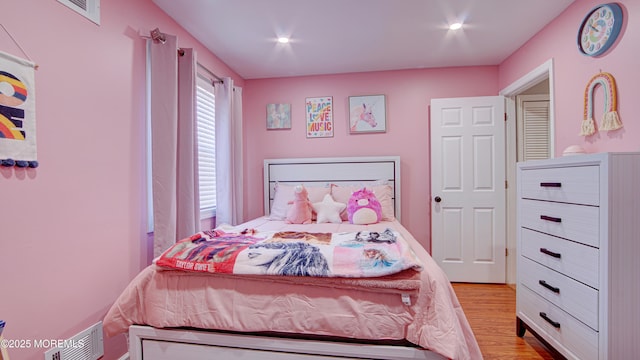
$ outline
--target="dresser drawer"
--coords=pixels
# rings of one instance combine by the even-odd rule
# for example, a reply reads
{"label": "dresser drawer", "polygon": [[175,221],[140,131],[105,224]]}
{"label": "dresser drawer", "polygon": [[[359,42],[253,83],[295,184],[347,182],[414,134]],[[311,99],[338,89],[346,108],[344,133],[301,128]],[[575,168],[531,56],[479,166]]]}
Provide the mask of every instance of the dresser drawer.
{"label": "dresser drawer", "polygon": [[562,239],[527,229],[520,228],[520,247],[521,255],[554,270],[594,288],[599,290],[599,250],[595,248]]}
{"label": "dresser drawer", "polygon": [[522,284],[541,296],[575,317],[595,330],[598,330],[598,291],[595,289],[577,281],[539,264],[523,256],[518,265],[521,270],[519,274],[518,282]]}
{"label": "dresser drawer", "polygon": [[[573,354],[574,358],[584,360],[598,360],[598,332],[592,329],[551,303],[524,286],[519,286],[517,291],[518,305],[518,316],[554,345],[565,350],[563,353],[569,352]],[[555,327],[551,322],[557,323]],[[544,315],[549,321],[545,320]]]}
{"label": "dresser drawer", "polygon": [[541,201],[522,199],[520,203],[521,204],[520,211],[521,226],[592,246],[599,247],[599,207],[588,206]]}
{"label": "dresser drawer", "polygon": [[521,197],[526,198],[580,204],[599,206],[599,166],[574,166],[576,167],[533,169],[526,169],[522,171],[521,188]]}

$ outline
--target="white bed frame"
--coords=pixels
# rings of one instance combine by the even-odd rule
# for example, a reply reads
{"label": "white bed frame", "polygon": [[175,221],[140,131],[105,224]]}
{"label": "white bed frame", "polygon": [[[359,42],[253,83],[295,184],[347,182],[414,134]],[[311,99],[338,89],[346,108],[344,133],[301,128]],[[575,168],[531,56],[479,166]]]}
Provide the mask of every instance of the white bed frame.
{"label": "white bed frame", "polygon": [[[159,329],[148,326],[133,325],[129,330],[129,350],[131,360],[162,360],[175,359],[188,360],[221,359],[271,359],[275,360],[346,359],[421,359],[427,360],[445,359],[441,355],[416,347],[371,344],[268,336],[212,331],[175,329]],[[264,208],[267,215],[273,199],[273,189],[276,182],[301,183],[306,185],[330,183],[341,184],[360,184],[364,182],[384,180],[393,187],[395,216],[400,220],[400,158],[396,156],[379,157],[311,158],[271,159],[264,160]]]}
{"label": "white bed frame", "polygon": [[400,167],[400,156],[385,156],[381,157],[353,157],[331,158],[308,158],[264,159],[264,207],[265,215],[269,214],[270,207],[273,201],[275,184],[279,182],[291,184],[303,184],[307,186],[329,186],[329,184],[346,185],[360,185],[374,182],[383,181],[392,186],[395,217],[400,221],[401,217],[401,203],[400,192],[401,188]]}
{"label": "white bed frame", "polygon": [[332,341],[312,340],[216,332],[212,331],[157,329],[152,327],[133,325],[129,329],[130,343],[129,351],[131,360],[143,359],[148,360],[209,360],[213,359],[284,360],[339,359],[368,359],[389,360],[393,359],[406,360],[412,359],[437,360],[446,359],[438,354],[418,348],[388,345],[376,345],[360,343],[352,343]]}

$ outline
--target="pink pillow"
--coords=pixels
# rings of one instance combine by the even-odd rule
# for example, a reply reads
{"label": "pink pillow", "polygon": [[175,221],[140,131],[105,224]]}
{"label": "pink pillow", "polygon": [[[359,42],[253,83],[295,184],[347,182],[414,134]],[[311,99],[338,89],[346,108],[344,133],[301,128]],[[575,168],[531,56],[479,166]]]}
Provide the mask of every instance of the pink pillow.
{"label": "pink pillow", "polygon": [[[290,206],[292,205],[288,203],[294,200],[294,187],[300,184],[294,184],[276,183],[274,191],[274,196],[269,215],[269,219],[274,220],[285,220]],[[305,185],[308,195],[309,200],[311,203],[323,201],[324,195],[329,194],[331,190],[328,185],[322,186],[311,186]],[[312,217],[315,219],[315,212]]]}
{"label": "pink pillow", "polygon": [[[347,185],[343,186],[341,185],[331,184],[331,193],[335,201],[347,204],[353,192],[361,189],[366,186],[368,190],[372,190],[382,207],[382,221],[392,221],[395,219],[394,215],[393,194],[393,190],[392,186],[387,184],[381,185],[370,185],[366,183],[362,185]],[[340,214],[343,221],[348,221],[348,215],[346,209]]]}

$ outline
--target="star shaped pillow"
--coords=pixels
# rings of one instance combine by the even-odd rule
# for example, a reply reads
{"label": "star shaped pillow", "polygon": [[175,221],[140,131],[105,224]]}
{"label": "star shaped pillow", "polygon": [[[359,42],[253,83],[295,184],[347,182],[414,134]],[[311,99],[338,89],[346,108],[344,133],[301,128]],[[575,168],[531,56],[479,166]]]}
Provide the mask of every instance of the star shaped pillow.
{"label": "star shaped pillow", "polygon": [[317,214],[317,223],[341,223],[342,221],[340,214],[346,207],[346,204],[337,202],[332,198],[330,194],[326,194],[321,202],[317,202],[312,204],[313,209]]}

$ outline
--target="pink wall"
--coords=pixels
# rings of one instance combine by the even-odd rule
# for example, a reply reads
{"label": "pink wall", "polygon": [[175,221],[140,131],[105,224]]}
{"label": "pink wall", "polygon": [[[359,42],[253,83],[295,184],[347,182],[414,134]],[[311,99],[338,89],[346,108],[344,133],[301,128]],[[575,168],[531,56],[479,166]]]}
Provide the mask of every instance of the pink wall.
{"label": "pink wall", "polygon": [[[430,250],[429,105],[432,98],[497,95],[497,66],[487,67],[449,68],[382,72],[256,80],[246,80],[243,92],[243,111],[245,131],[247,195],[247,217],[251,218],[262,215],[262,163],[264,158],[393,155],[401,156],[402,184],[402,222],[426,248]],[[348,97],[355,95],[370,95],[385,94],[387,103],[387,132],[382,134],[367,134],[349,135],[348,130]],[[334,137],[306,139],[304,105],[306,97],[333,96],[334,112]],[[292,130],[266,130],[266,107],[268,103],[291,103]]]}
{"label": "pink wall", "polygon": [[[112,303],[129,281],[149,262],[146,238],[144,111],[145,41],[138,34],[139,29],[148,30],[159,26],[162,31],[178,35],[178,46],[197,48],[201,62],[221,76],[234,76],[242,86],[242,80],[156,7],[150,0],[110,0],[101,2],[101,26],[97,26],[56,1],[47,0],[3,1],[3,24],[40,68],[36,71],[38,161],[41,167],[31,170],[0,168],[0,275],[0,318],[8,323],[2,336],[9,339],[65,339],[101,320]],[[106,359],[117,358],[125,352],[124,335],[106,340]],[[9,350],[12,359],[41,360],[45,349]],[[18,47],[0,29],[0,50],[24,57]]]}
{"label": "pink wall", "polygon": [[[621,38],[608,53],[598,58],[587,57],[578,52],[576,42],[577,30],[587,12],[603,2],[596,0],[578,0],[520,49],[500,65],[500,89],[509,85],[549,59],[553,59],[555,80],[553,85],[555,92],[556,156],[560,156],[566,147],[573,144],[579,144],[589,152],[622,151],[640,151],[640,123],[636,118],[640,111],[640,102],[638,98],[640,91],[640,71],[638,71],[637,59],[640,54],[640,23],[638,19],[640,12],[640,2],[635,0],[617,1],[622,5],[625,18]],[[616,80],[618,93],[618,112],[624,127],[616,131],[598,133],[586,138],[578,135],[583,117],[585,87],[593,75],[601,71],[612,73]],[[594,114],[597,122],[604,111],[604,91],[599,85],[594,92]]]}

